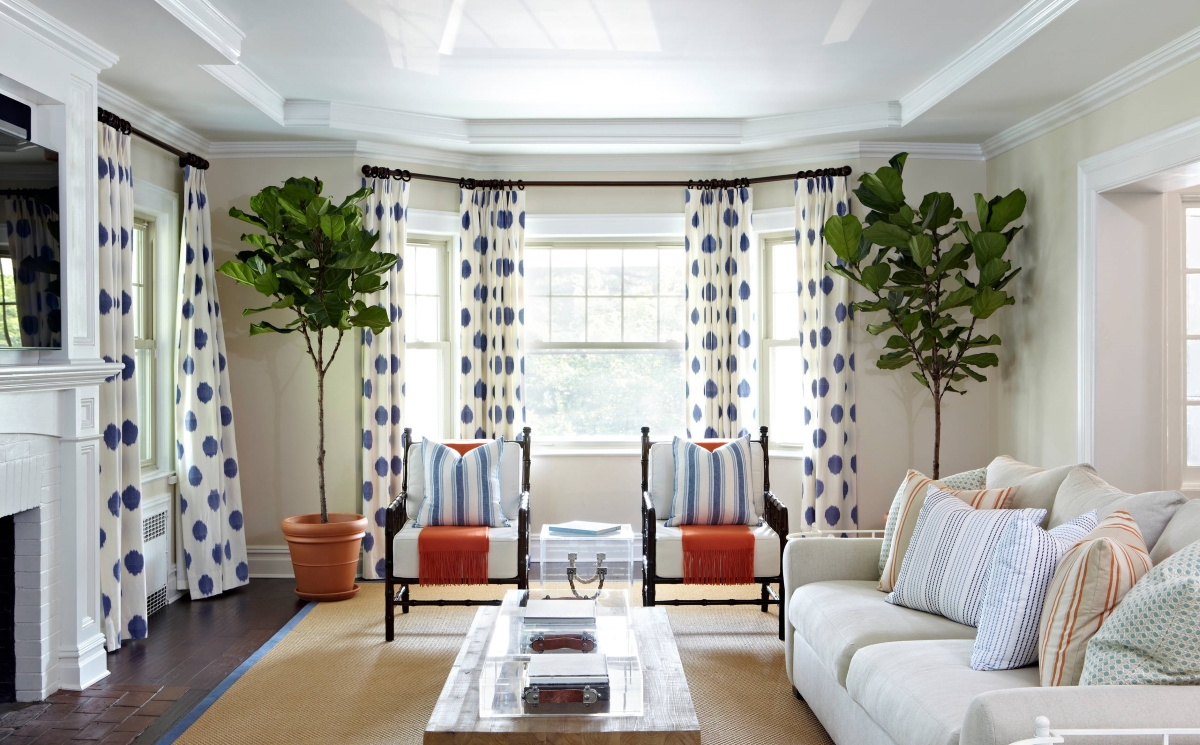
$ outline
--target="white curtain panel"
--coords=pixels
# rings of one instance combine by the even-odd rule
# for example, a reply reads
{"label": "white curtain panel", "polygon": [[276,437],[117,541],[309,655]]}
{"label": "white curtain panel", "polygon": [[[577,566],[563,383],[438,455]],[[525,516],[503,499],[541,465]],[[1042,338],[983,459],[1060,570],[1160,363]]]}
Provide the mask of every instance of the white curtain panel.
{"label": "white curtain panel", "polygon": [[852,291],[848,281],[825,270],[825,263],[839,261],[823,237],[823,227],[829,216],[848,214],[850,207],[847,177],[820,177],[796,181],[796,241],[798,256],[798,290],[800,301],[800,341],[803,363],[802,383],[804,400],[805,445],[812,445],[804,460],[802,483],[803,528],[825,530],[854,529],[857,525],[854,376],[855,362],[852,344]]}
{"label": "white curtain panel", "polygon": [[100,353],[106,362],[124,362],[124,370],[101,383],[99,425],[103,441],[99,454],[100,478],[100,574],[106,648],[112,652],[120,647],[123,639],[147,637],[147,602],[141,502],[140,461],[136,380],[133,299],[133,197],[130,138],[101,123],[98,127],[98,184]]}
{"label": "white curtain panel", "polygon": [[480,188],[460,190],[459,282],[461,307],[461,397],[463,406],[459,416],[460,438],[516,438],[525,424],[524,381],[524,270],[525,192],[517,189],[500,190]]}
{"label": "white curtain panel", "polygon": [[[404,258],[407,228],[408,182],[363,178],[363,186],[373,188],[374,192],[364,204],[364,227],[380,236],[374,250],[395,254],[400,258],[385,277],[388,287],[365,298],[366,303],[387,309],[392,325],[379,334],[363,328],[361,338],[362,384],[361,388],[363,501],[363,514],[368,517],[368,530],[363,540],[363,576],[367,579],[385,579],[385,531],[387,506],[401,491],[403,414],[405,401],[405,326],[404,307],[405,291]],[[417,391],[416,395],[433,396],[433,391]]]}
{"label": "white curtain panel", "polygon": [[190,166],[185,169],[185,203],[177,291],[177,319],[179,332],[175,368],[175,413],[176,449],[186,570],[192,599],[206,598],[248,583],[248,568],[232,398],[216,280],[216,259],[212,252],[211,226],[204,172]]}
{"label": "white curtain panel", "polygon": [[732,438],[754,433],[757,423],[757,286],[753,279],[752,196],[751,188],[726,188],[718,189],[687,189],[685,196],[685,234],[687,309],[686,357],[687,363],[687,433],[689,438]]}
{"label": "white curtain panel", "polygon": [[[5,339],[6,346],[60,347],[61,334],[60,295],[56,288],[60,275],[51,271],[50,263],[59,261],[59,242],[51,228],[51,223],[58,223],[59,217],[51,207],[29,196],[9,196],[0,201],[4,211],[0,216],[4,221],[15,283],[19,336]],[[5,302],[12,302],[14,298],[7,298]]]}

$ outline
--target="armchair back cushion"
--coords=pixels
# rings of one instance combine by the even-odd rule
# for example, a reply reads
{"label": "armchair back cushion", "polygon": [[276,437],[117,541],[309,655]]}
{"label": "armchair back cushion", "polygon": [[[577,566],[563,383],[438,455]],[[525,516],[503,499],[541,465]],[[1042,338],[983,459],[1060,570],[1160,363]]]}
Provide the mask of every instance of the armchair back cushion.
{"label": "armchair back cushion", "polygon": [[[664,520],[670,516],[675,483],[674,462],[671,442],[657,442],[651,444],[649,454],[648,479],[648,488],[657,519]],[[750,444],[751,464],[751,496],[756,516],[761,517],[764,508],[763,501],[763,454],[761,443],[752,440]]]}
{"label": "armchair back cushion", "polygon": [[[513,442],[507,442],[501,451],[499,467],[500,502],[504,517],[509,520],[516,521],[519,509],[521,494],[522,449]],[[408,456],[404,465],[408,469],[406,509],[409,523],[415,522],[420,512],[425,496],[425,472],[422,456],[422,441],[410,443]],[[474,444],[483,445],[494,442],[490,440],[470,441],[471,442],[446,441],[447,445],[461,453],[464,444]]]}
{"label": "armchair back cushion", "polygon": [[520,452],[514,447],[505,448],[503,439],[491,440],[472,449],[457,443],[453,448],[422,437],[419,451],[409,450],[409,467],[420,462],[421,472],[418,480],[410,467],[408,477],[409,499],[413,499],[412,488],[419,483],[423,497],[419,507],[412,514],[415,525],[486,525],[493,528],[502,528],[509,524],[502,501],[503,488],[500,484],[500,463],[504,462],[504,450]]}

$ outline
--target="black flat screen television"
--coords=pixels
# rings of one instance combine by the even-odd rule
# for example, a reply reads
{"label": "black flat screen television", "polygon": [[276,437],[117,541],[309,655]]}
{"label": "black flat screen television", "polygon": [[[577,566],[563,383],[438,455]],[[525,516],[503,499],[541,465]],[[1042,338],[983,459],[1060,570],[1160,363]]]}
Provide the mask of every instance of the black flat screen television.
{"label": "black flat screen television", "polygon": [[56,348],[61,346],[62,331],[59,229],[59,194],[58,153],[34,143],[30,138],[31,111],[30,107],[0,94],[0,348]]}

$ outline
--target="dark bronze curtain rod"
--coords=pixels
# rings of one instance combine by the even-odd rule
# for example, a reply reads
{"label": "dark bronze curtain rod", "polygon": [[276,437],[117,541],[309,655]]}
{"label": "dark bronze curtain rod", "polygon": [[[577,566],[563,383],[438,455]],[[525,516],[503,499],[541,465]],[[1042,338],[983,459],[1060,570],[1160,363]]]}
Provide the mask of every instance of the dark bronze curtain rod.
{"label": "dark bronze curtain rod", "polygon": [[115,129],[123,134],[136,136],[178,157],[180,167],[191,166],[206,171],[209,167],[208,161],[192,153],[183,151],[171,146],[152,136],[133,127],[129,121],[121,118],[113,113],[98,107],[98,121]]}
{"label": "dark bronze curtain rod", "polygon": [[536,181],[460,178],[410,172],[405,169],[390,169],[386,167],[365,165],[360,169],[365,177],[410,181],[414,179],[456,184],[461,188],[473,189],[477,188],[500,189],[515,187],[520,190],[530,186],[541,187],[676,187],[710,189],[747,187],[753,184],[785,180],[841,176],[849,176],[853,170],[848,166],[802,171],[792,174],[747,178],[676,181]]}

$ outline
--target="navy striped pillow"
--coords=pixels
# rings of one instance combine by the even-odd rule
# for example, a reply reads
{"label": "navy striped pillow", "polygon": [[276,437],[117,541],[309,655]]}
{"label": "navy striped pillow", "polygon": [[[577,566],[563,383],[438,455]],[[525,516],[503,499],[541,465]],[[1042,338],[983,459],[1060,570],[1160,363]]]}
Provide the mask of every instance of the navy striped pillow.
{"label": "navy striped pillow", "polygon": [[752,470],[750,438],[746,436],[737,439],[710,452],[692,442],[675,437],[672,445],[675,474],[671,513],[666,526],[693,525],[756,525],[759,521],[752,496]]}

